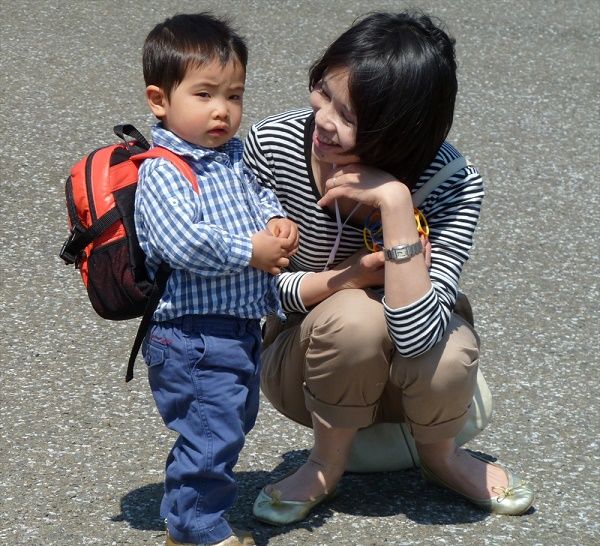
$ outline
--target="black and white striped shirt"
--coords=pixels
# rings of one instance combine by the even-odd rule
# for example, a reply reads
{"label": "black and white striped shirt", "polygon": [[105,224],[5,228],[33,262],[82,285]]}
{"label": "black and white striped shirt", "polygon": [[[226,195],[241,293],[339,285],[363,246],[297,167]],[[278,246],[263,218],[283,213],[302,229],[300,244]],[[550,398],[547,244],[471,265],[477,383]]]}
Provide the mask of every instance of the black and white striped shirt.
{"label": "black and white striped shirt", "polygon": [[[297,254],[291,258],[289,269],[278,277],[278,286],[284,310],[288,312],[308,312],[301,300],[299,288],[303,275],[324,270],[338,231],[335,217],[316,203],[320,196],[312,175],[311,156],[312,110],[300,109],[269,117],[252,126],[245,143],[244,159],[262,184],[274,191],[289,217],[299,225],[300,244]],[[457,296],[459,276],[472,245],[474,231],[478,220],[484,192],[481,177],[476,168],[470,165],[450,177],[433,191],[420,206],[429,224],[432,255],[430,273],[432,289],[415,303],[393,310],[383,301],[389,332],[400,354],[407,356],[416,356],[430,349],[442,338]],[[335,264],[339,263],[364,246],[362,227],[349,222],[343,230]],[[418,190],[428,179],[460,154],[450,143],[444,142],[433,161],[421,176],[413,191]]]}

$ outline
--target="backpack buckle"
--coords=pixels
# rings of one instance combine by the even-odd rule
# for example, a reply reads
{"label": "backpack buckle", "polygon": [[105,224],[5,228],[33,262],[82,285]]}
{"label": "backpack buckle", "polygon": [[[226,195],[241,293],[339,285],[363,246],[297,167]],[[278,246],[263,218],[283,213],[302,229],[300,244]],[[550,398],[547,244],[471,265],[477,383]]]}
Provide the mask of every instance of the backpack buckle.
{"label": "backpack buckle", "polygon": [[84,231],[79,226],[75,225],[72,230],[68,238],[67,238],[62,246],[59,256],[65,263],[67,265],[76,264],[80,256],[82,249],[78,248],[81,245],[77,244],[77,240]]}

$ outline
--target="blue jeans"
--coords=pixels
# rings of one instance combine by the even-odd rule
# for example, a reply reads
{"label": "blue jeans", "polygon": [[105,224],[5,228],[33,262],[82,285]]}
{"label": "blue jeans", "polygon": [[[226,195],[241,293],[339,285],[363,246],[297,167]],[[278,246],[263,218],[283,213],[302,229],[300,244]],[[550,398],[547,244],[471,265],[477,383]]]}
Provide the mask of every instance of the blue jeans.
{"label": "blue jeans", "polygon": [[180,433],[166,460],[165,490],[161,505],[161,516],[166,518],[170,535],[179,542],[214,543],[223,540],[232,534],[231,528],[223,517],[223,512],[234,504],[237,489],[233,469],[244,443],[246,434],[253,428],[258,410],[261,336],[259,321],[225,316],[203,316],[189,315],[174,320],[152,324],[146,337],[142,351],[148,367],[149,383],[159,412],[167,427]]}

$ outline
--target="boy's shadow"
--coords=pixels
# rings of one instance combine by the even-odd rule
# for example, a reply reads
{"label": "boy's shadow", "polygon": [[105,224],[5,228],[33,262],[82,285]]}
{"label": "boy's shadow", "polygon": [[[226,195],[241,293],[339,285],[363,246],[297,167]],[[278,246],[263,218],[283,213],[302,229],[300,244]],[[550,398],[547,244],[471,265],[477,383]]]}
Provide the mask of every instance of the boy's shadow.
{"label": "boy's shadow", "polygon": [[[322,525],[333,513],[334,503],[321,507],[305,521],[294,525],[282,527],[275,527],[260,523],[252,516],[252,506],[256,497],[264,485],[279,480],[302,464],[308,456],[308,450],[297,450],[283,454],[283,460],[272,472],[264,471],[236,472],[238,487],[238,497],[235,504],[227,514],[227,518],[233,526],[251,531],[258,546],[263,546],[268,544],[270,538],[286,533],[295,528],[314,529]],[[120,503],[121,513],[111,517],[112,522],[126,521],[132,528],[160,533],[165,531],[164,521],[160,514],[160,505],[163,493],[164,484],[162,482],[145,485],[129,492],[122,497]]]}
{"label": "boy's shadow", "polygon": [[[319,507],[304,521],[284,527],[275,527],[260,523],[252,517],[252,504],[264,484],[276,482],[302,464],[310,453],[306,450],[294,450],[283,454],[283,461],[271,472],[264,471],[236,472],[238,483],[238,497],[234,506],[228,513],[228,518],[232,525],[249,530],[253,533],[257,545],[262,546],[268,544],[270,538],[286,533],[293,529],[304,529],[311,531],[321,526],[335,513],[374,518],[402,515],[418,524],[427,525],[448,525],[470,523],[482,520],[490,516],[455,494],[424,482],[417,469],[367,474],[347,473],[340,483],[340,495],[331,501]],[[160,504],[163,492],[163,482],[143,486],[124,495],[121,500],[121,514],[112,517],[112,521],[127,521],[133,528],[151,531],[164,531],[164,522],[159,513]]]}

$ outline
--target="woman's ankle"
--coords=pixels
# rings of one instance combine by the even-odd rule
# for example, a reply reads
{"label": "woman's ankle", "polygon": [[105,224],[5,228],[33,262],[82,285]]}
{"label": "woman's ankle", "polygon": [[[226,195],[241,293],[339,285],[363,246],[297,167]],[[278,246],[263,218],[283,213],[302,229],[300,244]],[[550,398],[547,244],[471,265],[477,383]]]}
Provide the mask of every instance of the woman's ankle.
{"label": "woman's ankle", "polygon": [[333,465],[324,465],[317,462],[310,458],[292,474],[273,484],[266,486],[266,492],[271,495],[276,495],[280,500],[289,501],[301,501],[313,500],[325,494],[331,493],[336,487],[343,473],[343,467],[341,470]]}
{"label": "woman's ankle", "polygon": [[416,441],[416,446],[419,457],[422,463],[429,468],[434,469],[445,469],[450,468],[455,464],[456,460],[460,455],[460,449],[457,445],[454,439],[448,439],[437,442],[424,444]]}
{"label": "woman's ankle", "polygon": [[334,462],[333,463],[320,461],[311,455],[308,459],[305,464],[314,467],[325,488],[325,493],[330,493],[335,488],[345,472],[346,463]]}

